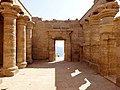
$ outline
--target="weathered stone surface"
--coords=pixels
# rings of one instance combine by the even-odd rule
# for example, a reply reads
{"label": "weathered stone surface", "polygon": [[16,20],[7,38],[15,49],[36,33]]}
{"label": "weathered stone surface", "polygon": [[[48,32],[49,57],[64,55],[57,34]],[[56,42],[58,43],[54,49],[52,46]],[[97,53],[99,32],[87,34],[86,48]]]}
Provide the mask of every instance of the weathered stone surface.
{"label": "weathered stone surface", "polygon": [[[12,5],[12,4],[5,2],[3,3],[1,3],[1,4],[4,9],[2,13],[2,14],[4,18],[4,37],[3,41],[4,39],[3,48],[3,68],[2,72],[3,70],[3,75],[7,76],[11,76],[14,75],[15,71],[16,73],[18,68],[16,65],[16,20],[18,12],[17,10],[19,10],[17,6],[16,8],[13,6]],[[15,8],[13,10],[13,7]]]}
{"label": "weathered stone surface", "polygon": [[17,64],[18,68],[22,68],[26,67],[27,64],[26,59],[26,24],[28,19],[29,21],[29,18],[24,16],[25,15],[20,15],[17,20]]}
{"label": "weathered stone surface", "polygon": [[29,21],[27,24],[27,38],[26,36],[27,41],[26,45],[27,51],[26,50],[27,57],[27,61],[28,63],[32,63],[33,62],[32,57],[32,31],[34,23],[35,22]]}
{"label": "weathered stone surface", "polygon": [[33,20],[35,22],[35,26],[33,30],[33,37],[32,41],[33,47],[32,53],[33,51],[33,59],[38,59],[45,60],[49,59],[51,61],[55,60],[55,46],[54,44],[55,40],[65,40],[65,60],[70,61],[79,61],[79,44],[78,40],[79,40],[78,36],[78,32],[80,29],[79,21],[77,20],[61,21],[57,20],[49,21],[42,21],[38,19],[36,18],[38,17],[34,17]]}
{"label": "weathered stone surface", "polygon": [[[83,23],[83,19],[85,18],[82,18],[82,21],[80,21],[83,27],[83,41],[84,39],[83,48],[83,61],[87,62],[91,67],[91,65],[95,68],[97,68],[99,73],[104,76],[115,75],[116,77],[116,73],[118,77],[117,82],[119,82],[119,76],[120,74],[116,71],[119,71],[118,65],[119,65],[117,56],[120,56],[118,53],[119,53],[119,48],[116,47],[119,47],[119,29],[120,25],[118,24],[119,20],[119,18],[116,18],[114,21],[114,17],[117,13],[119,8],[118,3],[113,1],[109,1],[105,2],[105,0],[98,1],[96,0],[95,3],[95,5],[90,9],[94,10],[90,12],[93,13],[87,17]],[[94,8],[96,4],[97,6],[98,7]],[[89,12],[88,13],[89,15]],[[97,67],[94,67],[95,66]]]}
{"label": "weathered stone surface", "polygon": [[[26,8],[21,5],[18,4],[22,4],[18,1],[14,0],[2,0],[1,2],[0,0],[1,5],[0,6],[0,29],[1,27],[0,32],[0,43],[1,41],[0,46],[0,75],[2,74],[4,76],[12,76],[16,73],[18,72],[18,67],[21,68],[25,67],[26,65],[26,37],[25,33],[26,35],[25,29],[27,27],[23,25],[25,25],[24,21],[25,20],[21,21],[19,16],[19,20],[17,23],[16,20],[18,20],[18,16],[21,14],[24,15],[24,11],[26,14]],[[28,11],[27,14],[29,14]],[[16,30],[17,27],[17,32]],[[18,3],[15,3],[16,2]]]}
{"label": "weathered stone surface", "polygon": [[[22,68],[26,67],[27,63],[25,62],[32,63],[34,59],[35,60],[41,60],[54,61],[56,56],[55,53],[55,40],[64,40],[65,42],[65,60],[68,61],[85,61],[90,67],[91,68],[95,69],[97,73],[99,73],[103,76],[115,76],[117,80],[115,80],[117,85],[120,86],[120,17],[115,18],[115,16],[119,10],[119,6],[117,2],[114,1],[116,0],[94,0],[94,4],[92,7],[85,15],[80,21],[76,19],[77,20],[70,20],[70,19],[63,21],[54,19],[51,21],[45,20],[47,21],[42,21],[42,19],[37,17],[33,17],[33,21],[32,21],[29,13],[22,5],[14,5],[15,1],[16,0],[2,0],[2,2],[0,6],[0,29],[1,27],[0,36],[0,49],[0,62],[2,69],[2,74],[6,76],[12,76],[18,71],[18,67]],[[29,18],[26,19],[25,14],[26,16],[26,11]],[[16,26],[17,28],[17,32],[16,31]],[[16,25],[16,21],[17,19],[17,23]],[[35,23],[33,23],[34,20]],[[16,32],[17,36],[16,38]],[[16,45],[17,42],[17,47]],[[16,65],[17,62],[17,67]],[[17,0],[16,3],[17,4]]]}
{"label": "weathered stone surface", "polygon": [[3,24],[4,24],[3,17],[4,16],[0,15],[1,19],[0,17],[0,43],[1,41],[0,46],[0,65],[4,64],[3,63],[3,29],[4,31],[3,27],[4,29]]}

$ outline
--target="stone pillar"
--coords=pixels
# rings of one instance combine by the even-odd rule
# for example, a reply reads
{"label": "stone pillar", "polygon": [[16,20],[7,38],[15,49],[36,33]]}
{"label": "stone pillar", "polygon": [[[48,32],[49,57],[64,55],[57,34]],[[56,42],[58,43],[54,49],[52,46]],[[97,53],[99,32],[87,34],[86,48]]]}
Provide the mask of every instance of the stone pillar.
{"label": "stone pillar", "polygon": [[89,30],[90,38],[89,36],[90,40],[90,63],[89,64],[91,68],[93,68],[98,74],[100,71],[100,60],[101,62],[100,57],[100,35],[99,31],[101,30],[99,30],[100,26],[99,28],[100,24],[100,20],[98,15],[94,16],[94,15],[90,17],[89,20],[89,28],[88,26]]}
{"label": "stone pillar", "polygon": [[[83,42],[83,59],[85,62],[89,64],[90,61],[91,59],[90,55],[91,56],[90,50],[91,51],[91,47],[90,47],[90,30],[91,28],[90,28],[89,20],[87,18],[83,24],[83,38],[85,39],[83,40],[84,42]],[[88,60],[88,61],[87,60]],[[86,61],[87,61],[87,62]]]}
{"label": "stone pillar", "polygon": [[66,61],[72,61],[72,43],[71,39],[72,31],[69,31],[67,35],[68,40],[67,38],[66,42],[66,46],[65,49],[66,47],[66,52],[67,56]]}
{"label": "stone pillar", "polygon": [[35,22],[29,21],[27,24],[27,41],[26,46],[27,50],[26,53],[27,57],[27,61],[28,63],[32,63],[33,62],[32,57],[32,31],[34,23]]}
{"label": "stone pillar", "polygon": [[20,15],[18,19],[17,20],[17,64],[18,68],[22,68],[26,67],[27,64],[26,59],[26,21],[30,19],[26,16],[26,18],[24,15]]}
{"label": "stone pillar", "polygon": [[2,9],[3,7],[3,11],[1,13],[4,17],[4,35],[3,42],[4,40],[3,45],[3,67],[2,71],[4,76],[12,76],[18,71],[18,67],[16,65],[16,21],[17,15],[19,11],[20,10],[18,6],[12,4],[10,3],[4,2],[2,3],[1,4]]}
{"label": "stone pillar", "polygon": [[54,42],[54,38],[51,37],[53,36],[48,36],[52,38],[49,38],[49,61],[55,61],[55,49],[54,46],[55,48],[54,44],[55,40]]}
{"label": "stone pillar", "polygon": [[116,60],[117,65],[116,69],[117,67],[116,74],[116,83],[119,87],[120,85],[120,17],[117,17],[114,21],[114,30],[116,34],[115,38],[116,36],[116,57],[117,59]]}
{"label": "stone pillar", "polygon": [[[116,79],[116,83],[120,88],[120,46],[118,47],[116,47],[117,60],[117,68]],[[120,40],[119,39],[119,41],[120,41]],[[118,43],[118,42],[117,41],[117,43]]]}
{"label": "stone pillar", "polygon": [[[100,30],[100,59],[101,57],[100,64],[101,64],[100,69],[100,74],[104,76],[111,75],[113,75],[114,74],[116,69],[114,68],[116,68],[115,61],[116,63],[115,51],[114,53],[115,45],[114,31],[113,28],[114,26],[113,21],[115,16],[118,12],[119,10],[119,6],[117,2],[111,1],[113,2],[107,2],[107,3],[100,6],[99,8],[101,8],[99,15],[100,17],[101,23],[100,28],[99,32]],[[104,8],[105,7],[107,8]]]}

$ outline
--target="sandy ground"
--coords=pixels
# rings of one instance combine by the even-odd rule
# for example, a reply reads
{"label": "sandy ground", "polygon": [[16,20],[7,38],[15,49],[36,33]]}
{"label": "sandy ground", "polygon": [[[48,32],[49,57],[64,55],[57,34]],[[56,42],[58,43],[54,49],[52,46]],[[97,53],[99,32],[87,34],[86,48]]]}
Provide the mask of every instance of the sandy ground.
{"label": "sandy ground", "polygon": [[97,74],[85,64],[84,63],[76,62],[70,62],[62,61],[52,62],[34,61],[34,63],[30,65],[28,65],[28,67],[24,69],[20,69],[19,73],[12,77],[1,77],[3,83],[0,85],[0,89],[3,90],[4,90],[4,87],[7,90],[120,90],[120,88],[115,85],[101,76]]}

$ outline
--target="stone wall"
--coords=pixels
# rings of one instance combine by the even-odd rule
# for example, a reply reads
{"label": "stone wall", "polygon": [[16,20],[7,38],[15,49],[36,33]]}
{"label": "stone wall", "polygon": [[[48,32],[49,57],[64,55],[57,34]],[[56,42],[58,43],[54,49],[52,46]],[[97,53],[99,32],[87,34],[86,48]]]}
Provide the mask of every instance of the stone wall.
{"label": "stone wall", "polygon": [[[103,76],[104,76],[108,79],[111,80],[119,86],[120,86],[120,48],[119,43],[120,39],[120,35],[119,31],[120,27],[119,22],[120,24],[120,17],[115,18],[115,16],[119,10],[119,6],[117,2],[114,1],[116,0],[106,0],[106,2],[98,4],[99,5],[95,8],[93,10],[90,15],[88,12],[89,15],[81,24],[83,28],[83,51],[82,60],[88,63],[88,65],[94,69]],[[96,4],[101,0],[96,0],[95,3]],[[81,52],[81,48],[80,46],[80,50]],[[92,6],[91,10],[93,8]],[[80,34],[82,34],[81,32]]]}
{"label": "stone wall", "polygon": [[[49,59],[49,46],[48,39],[49,41],[48,32],[50,31],[54,32],[53,33],[57,31],[59,31],[58,33],[54,33],[57,35],[52,38],[54,38],[58,36],[62,35],[61,30],[65,32],[69,31],[70,29],[72,32],[70,40],[71,38],[71,45],[72,51],[71,55],[73,56],[71,56],[73,61],[79,61],[79,48],[78,33],[80,29],[80,25],[78,20],[71,20],[61,21],[63,20],[59,21],[61,20],[46,21],[42,21],[40,18],[34,17],[33,20],[35,22],[35,26],[33,30],[33,41],[32,39],[33,45],[33,59],[45,60]],[[62,39],[66,39],[68,38],[64,38]],[[65,35],[61,36],[64,37],[64,36]]]}
{"label": "stone wall", "polygon": [[116,41],[114,27],[115,26],[113,22],[114,20],[113,16],[114,17],[117,14],[118,10],[118,4],[112,0],[112,1],[101,3],[96,7],[89,17],[85,19],[84,23],[82,24],[83,26],[83,42],[84,40],[83,47],[83,60],[86,62],[92,67],[99,73],[104,76],[105,75],[115,75],[116,73],[116,55],[115,56]]}
{"label": "stone wall", "polygon": [[117,65],[117,76],[116,74],[117,77],[116,82],[119,87],[120,85],[120,17],[117,17],[114,21],[114,29],[116,40],[116,51],[115,49],[116,53],[116,64],[114,65]]}
{"label": "stone wall", "polygon": [[50,26],[50,24],[46,22],[42,22],[41,20],[36,20],[32,19],[35,21],[35,26],[33,30],[32,46],[33,48],[32,52],[33,54],[33,59],[48,59],[48,39],[47,28],[51,27]]}
{"label": "stone wall", "polygon": [[83,25],[83,31],[84,29],[83,33],[84,31],[83,35],[84,39],[82,40],[84,41],[83,44],[83,60],[88,63],[91,67],[95,69],[99,72],[99,68],[100,54],[100,40],[99,27],[99,23],[97,23],[89,21],[85,21],[85,23]]}
{"label": "stone wall", "polygon": [[0,65],[4,64],[3,63],[3,18],[0,14]]}

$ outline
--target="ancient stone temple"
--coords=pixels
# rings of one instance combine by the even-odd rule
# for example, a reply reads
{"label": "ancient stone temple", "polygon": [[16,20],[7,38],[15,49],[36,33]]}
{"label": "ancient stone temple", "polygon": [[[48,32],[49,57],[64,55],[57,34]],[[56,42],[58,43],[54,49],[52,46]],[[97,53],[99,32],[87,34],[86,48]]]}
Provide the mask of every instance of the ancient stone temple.
{"label": "ancient stone temple", "polygon": [[94,0],[94,4],[79,21],[78,19],[75,20],[58,20],[54,19],[50,21],[48,20],[44,21],[43,22],[41,18],[32,16],[23,5],[20,0],[1,0],[0,3],[0,56],[0,60],[1,72],[0,73],[5,76],[12,76],[20,70],[18,69],[24,68],[30,63],[34,63],[34,60],[55,61],[56,54],[55,53],[55,41],[58,40],[63,40],[64,42],[64,60],[67,61],[76,61],[85,62],[99,74],[112,81],[117,85],[120,86],[120,31],[119,33],[120,27],[120,17],[115,17],[116,15],[119,11],[119,6],[117,1],[113,0]]}

